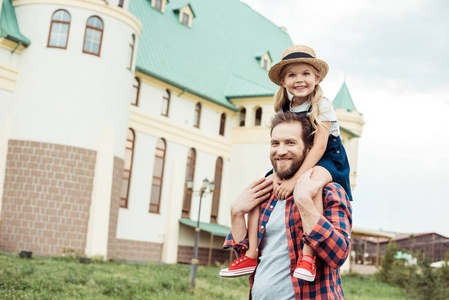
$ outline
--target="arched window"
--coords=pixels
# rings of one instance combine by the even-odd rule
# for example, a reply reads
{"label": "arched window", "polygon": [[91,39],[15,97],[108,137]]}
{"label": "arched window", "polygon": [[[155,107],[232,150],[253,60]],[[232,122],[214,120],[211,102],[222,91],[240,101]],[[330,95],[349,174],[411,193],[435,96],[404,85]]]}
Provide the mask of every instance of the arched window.
{"label": "arched window", "polygon": [[131,39],[129,46],[130,46],[129,51],[128,58],[129,56],[129,70],[132,70],[133,57],[135,45],[135,36],[136,35],[132,34]]}
{"label": "arched window", "polygon": [[129,192],[131,176],[132,172],[133,158],[135,139],[135,133],[133,129],[129,128],[128,130],[127,137],[125,154],[124,165],[124,171],[122,179],[121,194],[120,207],[125,208],[129,207],[128,206]]}
{"label": "arched window", "polygon": [[202,104],[198,103],[195,105],[194,120],[194,127],[199,128],[200,126],[201,109],[201,105]]}
{"label": "arched window", "polygon": [[240,111],[239,121],[239,125],[240,127],[244,127],[245,126],[246,114],[246,110],[245,108],[241,108]]}
{"label": "arched window", "polygon": [[152,186],[150,204],[150,212],[155,213],[159,213],[160,209],[160,201],[162,188],[163,178],[165,159],[166,147],[166,143],[164,139],[159,139],[157,142],[154,162]]}
{"label": "arched window", "polygon": [[186,176],[185,181],[184,197],[183,201],[182,212],[182,217],[185,218],[189,218],[190,216],[190,212],[192,196],[193,188],[188,186],[188,184],[187,184],[189,180],[194,181],[195,166],[196,158],[196,153],[195,149],[191,148],[188,153],[187,160]]}
{"label": "arched window", "polygon": [[99,56],[100,54],[102,41],[103,31],[103,22],[100,18],[96,16],[92,16],[87,20],[84,41],[83,52]]}
{"label": "arched window", "polygon": [[219,135],[224,136],[225,131],[226,117],[225,113],[222,113],[221,116],[220,120],[220,124]]}
{"label": "arched window", "polygon": [[211,217],[210,222],[215,223],[217,223],[219,208],[220,195],[222,178],[223,164],[223,159],[220,157],[218,157],[216,163],[215,172],[215,176],[214,180],[215,186],[213,191],[213,195],[211,213]]}
{"label": "arched window", "polygon": [[51,21],[50,31],[49,34],[47,47],[60,48],[65,49],[67,48],[69,32],[71,19],[70,14],[65,10],[56,10],[53,14]]}
{"label": "arched window", "polygon": [[140,86],[140,82],[139,78],[135,77],[134,79],[133,88],[133,92],[131,102],[132,105],[138,106],[139,102]]}
{"label": "arched window", "polygon": [[161,115],[164,116],[168,117],[169,113],[170,101],[170,91],[167,89],[162,99],[161,111]]}
{"label": "arched window", "polygon": [[259,126],[261,125],[262,115],[262,107],[261,109],[260,107],[256,109],[255,114],[255,126]]}

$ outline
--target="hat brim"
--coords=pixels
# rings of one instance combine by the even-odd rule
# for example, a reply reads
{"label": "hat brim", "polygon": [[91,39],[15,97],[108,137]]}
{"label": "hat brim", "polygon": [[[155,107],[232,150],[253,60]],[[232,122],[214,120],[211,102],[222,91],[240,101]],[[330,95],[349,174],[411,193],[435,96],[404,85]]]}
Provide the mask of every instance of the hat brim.
{"label": "hat brim", "polygon": [[320,77],[319,82],[320,82],[324,79],[328,72],[329,68],[328,64],[324,61],[319,59],[313,58],[294,58],[292,59],[283,60],[272,66],[268,74],[269,77],[272,82],[280,86],[282,83],[282,78],[280,78],[280,73],[285,65],[295,63],[306,63],[311,65],[315,67],[320,73]]}

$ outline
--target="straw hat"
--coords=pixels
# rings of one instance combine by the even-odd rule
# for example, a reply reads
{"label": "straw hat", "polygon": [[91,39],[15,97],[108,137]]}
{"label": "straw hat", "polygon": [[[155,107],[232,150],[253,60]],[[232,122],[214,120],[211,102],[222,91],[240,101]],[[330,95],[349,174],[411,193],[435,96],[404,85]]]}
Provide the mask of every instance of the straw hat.
{"label": "straw hat", "polygon": [[320,72],[320,76],[319,83],[324,79],[328,72],[329,68],[328,64],[322,60],[316,58],[316,54],[312,48],[302,45],[295,45],[286,49],[282,54],[282,60],[276,64],[270,69],[268,74],[271,81],[280,86],[282,82],[280,75],[282,69],[285,65],[293,63],[306,63],[312,65]]}

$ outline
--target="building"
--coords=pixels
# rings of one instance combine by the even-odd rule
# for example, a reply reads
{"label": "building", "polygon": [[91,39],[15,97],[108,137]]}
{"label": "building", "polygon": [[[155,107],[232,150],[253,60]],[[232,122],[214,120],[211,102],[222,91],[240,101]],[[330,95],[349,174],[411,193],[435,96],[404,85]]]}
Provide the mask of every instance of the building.
{"label": "building", "polygon": [[432,262],[442,261],[449,252],[449,238],[434,232],[428,232],[430,233],[407,234],[389,234],[395,238],[389,239],[383,238],[361,237],[363,238],[357,237],[353,238],[353,248],[356,252],[360,262],[366,264],[374,264],[378,265],[380,262],[379,258],[380,258],[386,253],[386,248],[390,242],[394,242],[401,251],[416,256],[419,260],[423,259],[424,255],[430,258]]}
{"label": "building", "polygon": [[[0,20],[0,183],[0,250],[9,252],[27,250],[39,255],[60,255],[65,251],[74,251],[78,254],[130,261],[190,262],[194,238],[194,221],[201,220],[200,258],[202,263],[212,256],[215,261],[229,259],[229,252],[220,249],[230,221],[229,205],[243,187],[270,169],[268,124],[273,113],[272,97],[277,88],[268,78],[267,73],[272,63],[280,60],[281,52],[293,43],[287,33],[240,1],[196,0],[54,0],[2,0]],[[352,179],[354,184],[357,155],[357,142],[363,128],[363,117],[357,113],[345,83],[334,101],[342,127],[342,136],[353,170]],[[204,194],[199,217],[199,190],[205,177],[216,183],[213,192]]]}

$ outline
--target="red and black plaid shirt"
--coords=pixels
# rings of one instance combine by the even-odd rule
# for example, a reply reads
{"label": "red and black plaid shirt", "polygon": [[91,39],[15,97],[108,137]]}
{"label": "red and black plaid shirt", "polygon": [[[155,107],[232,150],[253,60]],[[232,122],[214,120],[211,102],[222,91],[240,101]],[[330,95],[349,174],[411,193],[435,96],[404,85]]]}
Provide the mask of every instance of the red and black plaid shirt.
{"label": "red and black plaid shirt", "polygon": [[[323,190],[323,202],[324,212],[312,232],[308,235],[303,232],[302,223],[299,211],[292,198],[287,199],[285,219],[290,261],[290,272],[295,294],[295,299],[344,299],[339,268],[342,266],[349,254],[351,241],[350,240],[352,224],[352,209],[350,201],[342,187],[336,183],[328,183]],[[303,243],[309,244],[314,250],[317,256],[316,263],[316,276],[315,281],[309,282],[298,279],[292,276],[295,269],[298,258],[302,256]],[[274,195],[260,206],[258,241],[259,246],[271,213],[278,200]],[[225,241],[223,248],[233,247],[238,257],[244,254],[248,247],[248,237],[238,243],[235,243],[230,232]],[[250,289],[252,289],[256,267],[255,271],[250,277]]]}

